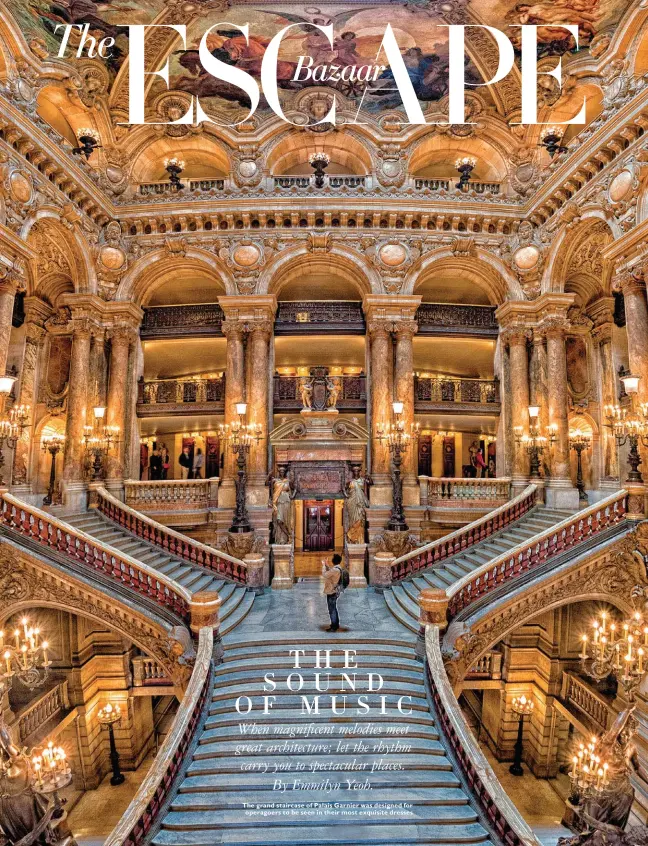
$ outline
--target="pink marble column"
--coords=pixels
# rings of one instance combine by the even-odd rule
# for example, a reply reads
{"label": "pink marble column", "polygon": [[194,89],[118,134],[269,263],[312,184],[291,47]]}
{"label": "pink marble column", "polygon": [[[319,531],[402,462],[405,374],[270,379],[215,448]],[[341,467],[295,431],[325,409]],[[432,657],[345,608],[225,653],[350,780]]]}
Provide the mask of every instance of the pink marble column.
{"label": "pink marble column", "polygon": [[610,321],[596,326],[592,331],[592,336],[598,348],[601,380],[600,388],[601,394],[601,411],[600,415],[601,425],[601,441],[603,465],[602,470],[602,483],[608,482],[616,487],[619,479],[618,449],[613,432],[605,424],[607,423],[605,409],[608,406],[616,405],[618,400],[615,394],[616,377],[615,377],[612,346],[612,333],[613,323]]}
{"label": "pink marble column", "polygon": [[545,334],[536,327],[533,331],[529,376],[530,388],[530,405],[536,405],[540,407],[540,428],[545,431],[549,419],[547,373],[547,355],[545,343]]}
{"label": "pink marble column", "polygon": [[129,389],[129,357],[131,344],[133,340],[133,328],[125,326],[120,326],[110,329],[110,339],[111,345],[110,356],[109,379],[107,398],[106,425],[119,428],[119,442],[107,456],[106,476],[108,480],[122,480],[124,476],[124,463],[126,436],[126,418],[127,396]]}
{"label": "pink marble column", "polygon": [[263,436],[259,443],[252,446],[249,464],[249,473],[258,477],[254,482],[264,485],[268,470],[267,462],[268,448],[267,440],[268,436],[269,368],[269,345],[273,329],[272,322],[264,320],[250,324],[250,333],[248,343],[248,355],[250,359],[250,380],[248,398],[248,413],[247,418],[249,423],[260,424]]}
{"label": "pink marble column", "polygon": [[[12,479],[12,485],[27,485],[29,481],[29,470],[30,450],[33,434],[34,408],[37,400],[36,389],[36,373],[38,357],[43,344],[46,332],[42,325],[34,322],[27,322],[25,333],[25,344],[23,360],[20,372],[20,395],[18,400],[19,404],[30,406],[30,413],[27,427],[15,446]],[[39,448],[40,444],[35,444],[35,449]]]}
{"label": "pink marble column", "polygon": [[92,323],[87,317],[73,319],[73,341],[72,345],[67,403],[66,438],[64,458],[64,481],[83,481],[84,473],[85,447],[83,443],[84,425],[91,422],[87,413],[88,405],[91,400],[89,395],[90,359],[90,350]]}
{"label": "pink marble column", "polygon": [[[238,420],[236,410],[236,404],[245,400],[245,366],[244,327],[242,323],[228,318],[222,322],[222,330],[227,339],[226,360],[224,415],[226,425]],[[226,448],[223,472],[223,479],[228,481],[232,486],[235,474],[234,466],[235,462],[230,450]]]}
{"label": "pink marble column", "polygon": [[372,476],[375,484],[388,483],[389,479],[390,463],[389,452],[385,444],[377,440],[378,429],[390,423],[392,414],[391,408],[392,396],[389,380],[390,372],[389,363],[392,343],[388,325],[383,321],[371,321],[368,327],[371,343],[371,416],[372,458]]}
{"label": "pink marble column", "polygon": [[0,375],[4,376],[6,371],[8,354],[11,336],[13,311],[15,296],[19,286],[19,278],[17,274],[12,271],[5,271],[4,276],[0,276]]}
{"label": "pink marble column", "polygon": [[[529,401],[529,374],[527,345],[528,329],[513,329],[506,332],[505,337],[509,345],[509,355],[511,394],[510,399],[512,424],[514,437],[516,431],[527,432],[529,421],[528,411]],[[525,483],[529,474],[527,453],[522,445],[518,444],[514,441],[513,481],[521,485]]]}
{"label": "pink marble column", "polygon": [[548,320],[544,325],[547,342],[547,373],[549,416],[549,425],[554,426],[556,439],[552,449],[552,473],[550,484],[568,482],[571,488],[568,406],[567,370],[565,337],[566,323],[560,318]]}
{"label": "pink marble column", "polygon": [[642,403],[648,400],[648,305],[646,297],[646,286],[642,272],[627,272],[618,277],[617,282],[622,292],[624,297],[629,364],[630,373],[641,377],[639,388],[639,399]]}
{"label": "pink marble column", "polygon": [[[413,338],[418,330],[418,325],[414,319],[397,321],[394,327],[396,340],[395,347],[394,382],[394,399],[403,403],[402,419],[408,432],[414,422],[414,373]],[[404,482],[406,486],[416,486],[418,458],[417,443],[411,443],[404,464]]]}

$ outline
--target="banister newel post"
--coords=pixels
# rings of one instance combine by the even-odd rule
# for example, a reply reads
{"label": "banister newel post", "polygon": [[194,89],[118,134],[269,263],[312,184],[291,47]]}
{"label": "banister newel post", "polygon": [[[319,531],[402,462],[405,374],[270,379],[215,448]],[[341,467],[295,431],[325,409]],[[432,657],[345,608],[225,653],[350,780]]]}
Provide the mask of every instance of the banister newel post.
{"label": "banister newel post", "polygon": [[213,651],[213,657],[216,664],[221,663],[223,659],[223,648],[220,633],[220,608],[222,601],[218,591],[200,591],[192,595],[190,605],[190,630],[197,638],[201,629],[205,627],[211,627],[213,631],[214,644]]}
{"label": "banister newel post", "polygon": [[419,594],[418,598],[419,610],[419,629],[415,651],[417,659],[424,661],[426,649],[425,645],[426,629],[428,625],[438,626],[440,635],[448,626],[448,610],[449,600],[445,590],[437,588],[424,588]]}
{"label": "banister newel post", "polygon": [[392,584],[392,567],[395,557],[392,553],[385,551],[380,551],[375,553],[374,557],[373,566],[374,571],[373,576],[373,585],[378,592],[382,592],[386,589],[390,588]]}

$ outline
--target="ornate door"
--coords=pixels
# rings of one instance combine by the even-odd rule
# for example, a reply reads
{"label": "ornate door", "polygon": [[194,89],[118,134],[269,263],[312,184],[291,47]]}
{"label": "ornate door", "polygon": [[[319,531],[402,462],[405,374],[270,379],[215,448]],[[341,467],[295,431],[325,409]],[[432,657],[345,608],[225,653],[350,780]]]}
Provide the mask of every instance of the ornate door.
{"label": "ornate door", "polygon": [[432,442],[431,435],[420,435],[418,442],[418,475],[428,476],[428,477],[432,476]]}
{"label": "ornate door", "polygon": [[334,504],[332,500],[321,502],[305,500],[304,505],[304,551],[316,552],[334,550]]}
{"label": "ornate door", "polygon": [[443,476],[451,478],[455,476],[455,436],[447,436],[443,438]]}

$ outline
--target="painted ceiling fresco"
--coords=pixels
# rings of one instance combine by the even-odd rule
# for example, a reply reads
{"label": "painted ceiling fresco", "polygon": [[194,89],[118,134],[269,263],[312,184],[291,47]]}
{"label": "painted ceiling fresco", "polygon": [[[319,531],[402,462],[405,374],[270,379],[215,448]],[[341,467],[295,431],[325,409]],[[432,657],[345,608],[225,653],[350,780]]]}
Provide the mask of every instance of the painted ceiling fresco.
{"label": "painted ceiling fresco", "polygon": [[[510,0],[411,0],[401,3],[361,1],[315,6],[267,1],[233,4],[224,12],[222,0],[194,0],[185,4],[188,28],[187,49],[171,54],[171,87],[225,105],[248,106],[243,91],[204,72],[198,60],[197,46],[205,29],[223,22],[251,25],[248,45],[237,30],[226,25],[216,28],[207,43],[212,53],[223,61],[236,66],[258,78],[263,54],[272,35],[289,24],[302,24],[285,38],[280,55],[278,82],[285,91],[299,90],[315,83],[292,81],[300,54],[313,56],[314,64],[333,63],[341,67],[380,63],[378,52],[386,24],[391,23],[416,94],[421,102],[434,102],[447,95],[447,30],[434,24],[480,22],[505,30],[515,45],[515,29],[510,24],[535,24],[539,26],[539,55],[559,55],[574,49],[573,37],[556,25],[566,22],[579,24],[581,50],[587,48],[597,34],[611,30],[630,5],[630,0],[540,0],[536,2],[517,2]],[[99,37],[114,36],[117,46],[109,66],[114,76],[128,53],[128,36],[117,24],[163,22],[167,7],[163,0],[116,0],[107,3],[90,0],[8,0],[7,5],[25,35],[43,37],[52,53],[58,49],[61,36],[53,37],[58,23],[90,23],[90,31]],[[370,85],[338,81],[334,86],[352,100],[364,97],[364,107],[378,109],[399,107],[401,97],[395,90],[389,68]],[[466,79],[470,82],[481,82],[476,55],[466,66]],[[334,25],[335,39],[333,46],[312,24],[330,24]],[[201,11],[192,21],[192,9]]]}

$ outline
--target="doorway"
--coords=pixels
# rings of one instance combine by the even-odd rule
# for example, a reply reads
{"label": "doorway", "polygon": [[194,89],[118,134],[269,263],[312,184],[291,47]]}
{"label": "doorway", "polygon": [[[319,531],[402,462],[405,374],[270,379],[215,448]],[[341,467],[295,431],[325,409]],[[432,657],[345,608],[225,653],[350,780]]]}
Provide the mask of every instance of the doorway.
{"label": "doorway", "polygon": [[317,501],[307,500],[304,503],[304,521],[303,546],[304,552],[315,552],[332,551],[334,547],[334,500]]}

